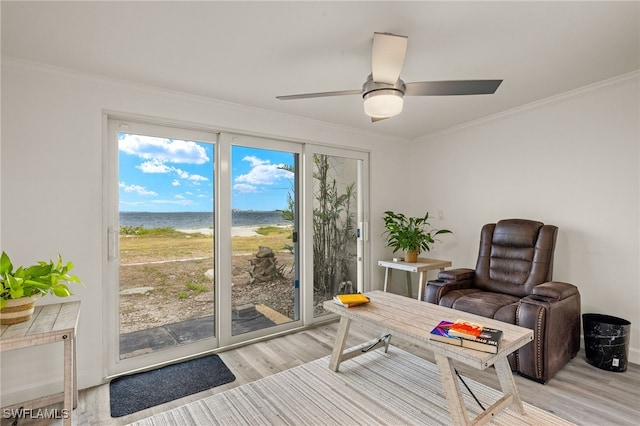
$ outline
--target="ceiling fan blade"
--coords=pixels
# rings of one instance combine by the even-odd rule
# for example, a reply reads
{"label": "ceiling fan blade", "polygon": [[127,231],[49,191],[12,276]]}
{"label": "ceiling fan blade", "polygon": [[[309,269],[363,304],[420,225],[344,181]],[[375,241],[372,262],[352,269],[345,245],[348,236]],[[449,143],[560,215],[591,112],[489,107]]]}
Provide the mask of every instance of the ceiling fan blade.
{"label": "ceiling fan blade", "polygon": [[323,92],[303,94],[294,95],[276,96],[277,99],[282,100],[287,100],[300,99],[322,97],[337,96],[348,95],[352,95],[356,94],[359,95],[363,92],[360,90],[346,90],[342,91]]}
{"label": "ceiling fan blade", "polygon": [[437,96],[462,95],[493,94],[501,84],[503,80],[459,80],[455,81],[439,81],[423,82],[405,83],[406,89],[404,94],[410,96]]}
{"label": "ceiling fan blade", "polygon": [[384,120],[389,118],[391,117],[371,117],[371,122],[374,123],[378,121]]}
{"label": "ceiling fan blade", "polygon": [[375,33],[374,35],[372,49],[372,71],[373,81],[379,83],[395,84],[400,75],[403,65],[407,48],[408,37],[386,33]]}

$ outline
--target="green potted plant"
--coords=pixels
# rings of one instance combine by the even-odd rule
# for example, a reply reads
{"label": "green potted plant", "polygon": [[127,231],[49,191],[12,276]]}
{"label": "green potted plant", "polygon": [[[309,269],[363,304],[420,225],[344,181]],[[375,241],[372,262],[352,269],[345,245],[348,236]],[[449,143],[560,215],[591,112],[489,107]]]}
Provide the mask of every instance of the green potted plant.
{"label": "green potted plant", "polygon": [[81,283],[79,278],[68,273],[74,267],[72,262],[63,263],[60,254],[56,263],[40,261],[36,264],[27,267],[21,266],[14,270],[13,264],[8,256],[4,251],[0,258],[0,319],[2,324],[13,324],[28,320],[32,315],[37,298],[48,294],[52,294],[58,297],[66,297],[73,295],[66,284],[72,282]]}
{"label": "green potted plant", "polygon": [[405,261],[411,263],[416,263],[419,254],[424,251],[429,251],[432,245],[437,241],[434,237],[441,234],[453,233],[449,230],[445,229],[436,230],[436,229],[427,230],[429,214],[428,212],[422,217],[408,217],[403,214],[390,211],[386,211],[383,217],[385,228],[384,234],[387,238],[386,242],[389,247],[393,248],[394,253],[400,250],[405,251]]}

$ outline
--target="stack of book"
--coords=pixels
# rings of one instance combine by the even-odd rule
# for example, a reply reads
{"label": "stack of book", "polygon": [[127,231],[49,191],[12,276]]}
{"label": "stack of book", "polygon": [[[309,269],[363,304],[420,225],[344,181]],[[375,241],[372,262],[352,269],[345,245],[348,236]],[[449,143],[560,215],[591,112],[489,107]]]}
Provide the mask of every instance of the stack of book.
{"label": "stack of book", "polygon": [[351,294],[341,294],[334,296],[333,300],[336,304],[347,307],[351,307],[360,305],[368,303],[370,301],[368,297],[361,293],[355,293]]}
{"label": "stack of book", "polygon": [[481,326],[483,325],[460,320],[454,322],[442,321],[431,331],[431,340],[433,340],[477,350],[490,353],[498,353],[500,340],[502,336],[502,330]]}

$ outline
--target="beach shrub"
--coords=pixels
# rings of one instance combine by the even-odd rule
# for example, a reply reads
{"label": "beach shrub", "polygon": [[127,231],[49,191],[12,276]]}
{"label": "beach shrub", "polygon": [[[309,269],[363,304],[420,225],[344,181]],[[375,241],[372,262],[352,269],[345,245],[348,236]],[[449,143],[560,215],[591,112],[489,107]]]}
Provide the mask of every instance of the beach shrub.
{"label": "beach shrub", "polygon": [[178,237],[183,238],[187,237],[192,238],[212,238],[210,236],[199,233],[194,233],[186,234],[171,227],[166,227],[146,228],[142,226],[121,225],[120,228],[120,235],[137,236],[146,236],[169,237]]}
{"label": "beach shrub", "polygon": [[186,287],[196,295],[208,289],[207,286],[201,284],[195,283],[188,283],[187,282]]}
{"label": "beach shrub", "polygon": [[144,228],[141,226],[129,226],[123,225],[121,226],[120,227],[120,235],[139,235]]}
{"label": "beach shrub", "polygon": [[264,227],[259,227],[255,232],[260,235],[267,236],[267,235],[278,234],[283,232],[283,228],[276,226],[262,226]]}

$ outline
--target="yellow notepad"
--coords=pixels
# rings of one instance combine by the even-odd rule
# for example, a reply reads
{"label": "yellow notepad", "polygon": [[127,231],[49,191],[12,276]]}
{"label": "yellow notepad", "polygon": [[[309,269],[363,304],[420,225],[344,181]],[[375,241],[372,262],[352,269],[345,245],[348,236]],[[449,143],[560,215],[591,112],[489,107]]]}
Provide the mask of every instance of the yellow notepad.
{"label": "yellow notepad", "polygon": [[361,293],[355,293],[353,294],[341,294],[334,296],[333,300],[336,303],[343,306],[350,307],[365,304],[370,301],[368,297]]}

